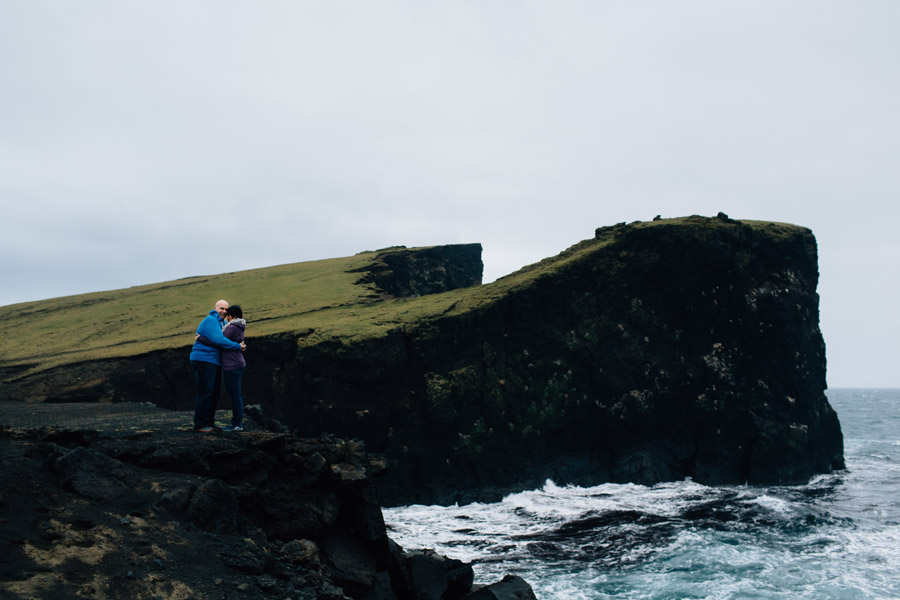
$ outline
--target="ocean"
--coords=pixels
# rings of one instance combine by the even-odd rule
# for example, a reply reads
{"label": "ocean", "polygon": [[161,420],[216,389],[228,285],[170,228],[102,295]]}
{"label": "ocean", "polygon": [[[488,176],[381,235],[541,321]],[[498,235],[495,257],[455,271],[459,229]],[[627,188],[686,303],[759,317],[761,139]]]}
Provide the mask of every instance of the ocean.
{"label": "ocean", "polygon": [[556,485],[549,480],[541,489],[513,494],[496,503],[445,507],[416,505],[383,510],[390,536],[405,549],[432,548],[442,554],[474,563],[476,582],[491,583],[510,573],[525,577],[540,600],[649,599],[900,599],[900,389],[837,389],[826,392],[842,423],[847,470],[817,477],[802,486],[755,487],[751,486],[709,487],[688,480],[651,486],[608,484],[587,488]]}

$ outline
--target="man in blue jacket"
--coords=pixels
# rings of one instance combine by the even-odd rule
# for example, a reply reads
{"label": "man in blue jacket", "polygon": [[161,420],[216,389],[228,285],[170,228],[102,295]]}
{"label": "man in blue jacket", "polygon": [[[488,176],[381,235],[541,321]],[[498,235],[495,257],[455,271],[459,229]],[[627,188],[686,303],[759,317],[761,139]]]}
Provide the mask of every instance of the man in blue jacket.
{"label": "man in blue jacket", "polygon": [[196,379],[198,388],[195,404],[194,429],[199,432],[210,432],[214,430],[213,424],[215,395],[218,372],[221,366],[220,349],[245,349],[245,344],[232,341],[223,335],[222,330],[225,316],[229,303],[220,299],[208,316],[203,319],[197,329],[197,335],[203,336],[217,346],[211,346],[195,341],[190,354],[190,363]]}

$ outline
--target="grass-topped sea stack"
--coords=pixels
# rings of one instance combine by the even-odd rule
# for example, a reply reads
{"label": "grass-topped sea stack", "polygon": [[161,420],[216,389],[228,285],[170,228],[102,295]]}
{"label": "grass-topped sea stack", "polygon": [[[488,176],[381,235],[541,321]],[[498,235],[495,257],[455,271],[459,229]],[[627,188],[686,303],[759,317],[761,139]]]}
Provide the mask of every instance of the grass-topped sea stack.
{"label": "grass-topped sea stack", "polygon": [[386,466],[379,485],[382,503],[465,501],[541,485],[548,477],[559,483],[650,482],[691,477],[703,483],[794,483],[843,466],[841,433],[837,417],[825,398],[825,349],[818,323],[816,240],[808,229],[788,224],[732,220],[722,215],[641,222],[598,229],[594,238],[492,283],[481,286],[480,245],[370,251],[352,257],[274,267],[5,307],[13,324],[0,355],[1,399],[31,401],[150,401],[169,408],[191,408],[194,388],[186,358],[196,324],[219,296],[242,304],[249,322],[245,397],[302,434],[330,433],[364,440],[371,453],[384,455]]}

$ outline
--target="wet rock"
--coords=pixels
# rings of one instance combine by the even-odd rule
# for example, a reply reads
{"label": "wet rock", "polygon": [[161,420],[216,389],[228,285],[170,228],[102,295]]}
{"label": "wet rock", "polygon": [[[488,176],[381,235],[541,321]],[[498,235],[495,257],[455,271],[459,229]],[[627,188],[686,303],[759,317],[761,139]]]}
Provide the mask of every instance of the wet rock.
{"label": "wet rock", "polygon": [[474,574],[471,565],[455,559],[451,559],[438,554],[432,550],[425,550],[402,552],[395,544],[390,571],[394,588],[400,598],[414,598],[418,600],[455,600],[462,597],[472,588]]}
{"label": "wet rock", "polygon": [[464,600],[536,600],[536,597],[531,587],[525,580],[518,576],[507,575],[501,581],[481,588],[474,592],[464,596]]}

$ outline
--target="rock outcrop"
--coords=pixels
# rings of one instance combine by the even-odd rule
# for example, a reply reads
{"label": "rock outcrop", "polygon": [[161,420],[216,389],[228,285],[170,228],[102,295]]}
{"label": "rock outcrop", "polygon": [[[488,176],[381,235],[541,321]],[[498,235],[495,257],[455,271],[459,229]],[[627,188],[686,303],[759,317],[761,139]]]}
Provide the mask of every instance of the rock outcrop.
{"label": "rock outcrop", "polygon": [[[389,540],[370,474],[370,463],[362,443],[327,436],[303,439],[261,429],[252,414],[245,434],[198,434],[182,424],[189,422],[190,413],[160,415],[160,409],[129,410],[117,420],[93,414],[94,430],[68,425],[85,410],[81,405],[56,406],[49,412],[60,425],[40,428],[0,427],[0,465],[6,475],[0,493],[0,552],[3,556],[0,596],[12,598],[55,598],[89,596],[109,598],[186,598],[259,597],[346,600],[456,600],[485,597],[475,585],[472,565],[424,550],[406,551]],[[3,423],[17,420],[6,413]]]}
{"label": "rock outcrop", "polygon": [[[625,224],[598,229],[594,238],[491,284],[424,296],[436,280],[447,290],[461,280],[434,266],[435,258],[403,259],[403,249],[389,250],[361,280],[381,295],[380,305],[420,317],[383,327],[378,334],[341,337],[290,331],[252,340],[244,394],[303,436],[329,432],[345,438],[364,440],[370,452],[381,454],[387,467],[378,477],[379,503],[446,503],[493,499],[513,490],[538,487],[548,478],[560,483],[653,482],[691,477],[702,483],[796,483],[843,466],[841,427],[825,396],[825,347],[818,324],[816,240],[809,229],[785,224],[735,221],[723,215]],[[17,379],[5,392],[23,399],[72,400],[148,400],[169,408],[191,408],[194,391],[183,347],[121,359],[86,362]],[[472,248],[455,260],[472,274]]]}
{"label": "rock outcrop", "polygon": [[825,398],[825,348],[818,324],[816,240],[807,228],[698,218],[599,229],[595,238],[572,248],[535,278],[490,303],[357,345],[325,344],[300,349],[270,395],[269,409],[302,432],[329,431],[366,440],[371,450],[385,452],[389,466],[379,482],[382,503],[443,503],[495,498],[511,490],[537,487],[549,478],[559,483],[654,482],[691,477],[703,483],[799,483],[814,474],[843,468],[842,438],[837,417]]}
{"label": "rock outcrop", "polygon": [[411,252],[402,247],[383,250],[377,254],[375,264],[364,267],[359,283],[372,283],[379,289],[390,296],[403,298],[427,295],[481,284],[483,275],[483,264],[481,258],[482,248],[480,244],[463,244],[457,245],[437,246]]}

